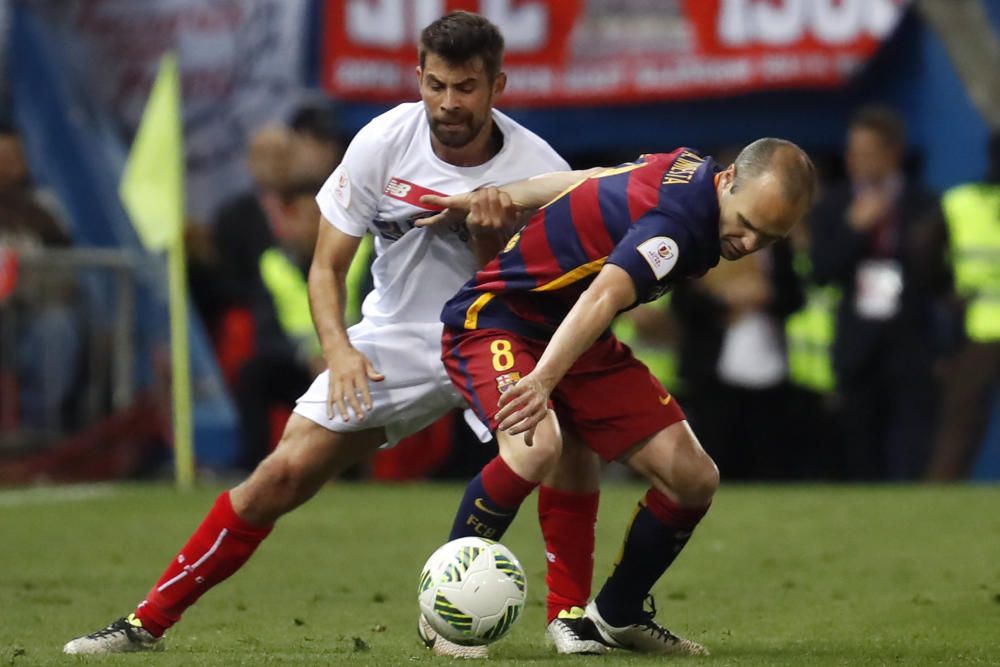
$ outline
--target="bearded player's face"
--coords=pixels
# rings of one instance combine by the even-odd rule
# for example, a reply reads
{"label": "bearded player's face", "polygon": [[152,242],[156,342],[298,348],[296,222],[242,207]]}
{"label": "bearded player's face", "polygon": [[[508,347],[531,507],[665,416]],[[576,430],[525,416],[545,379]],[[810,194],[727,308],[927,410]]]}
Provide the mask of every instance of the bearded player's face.
{"label": "bearded player's face", "polygon": [[451,149],[459,149],[467,145],[482,134],[489,131],[488,123],[494,98],[502,92],[505,82],[505,76],[502,72],[491,82],[480,57],[460,65],[453,65],[433,53],[427,53],[423,67],[418,69],[421,96],[425,106],[433,135],[442,145]]}

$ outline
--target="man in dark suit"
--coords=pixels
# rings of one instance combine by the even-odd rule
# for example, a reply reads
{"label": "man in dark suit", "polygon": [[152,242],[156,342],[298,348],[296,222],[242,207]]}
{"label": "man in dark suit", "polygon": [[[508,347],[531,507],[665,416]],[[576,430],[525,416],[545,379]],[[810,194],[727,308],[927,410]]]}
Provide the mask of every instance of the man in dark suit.
{"label": "man in dark suit", "polygon": [[931,368],[934,357],[932,299],[919,272],[927,270],[914,260],[914,232],[939,206],[936,197],[906,177],[902,169],[905,140],[903,125],[896,113],[884,107],[860,109],[849,125],[845,155],[848,182],[829,190],[814,210],[810,225],[815,279],[821,284],[834,284],[842,290],[833,355],[838,388],[842,397],[848,475],[856,479],[912,479],[919,475],[926,460],[936,407]]}

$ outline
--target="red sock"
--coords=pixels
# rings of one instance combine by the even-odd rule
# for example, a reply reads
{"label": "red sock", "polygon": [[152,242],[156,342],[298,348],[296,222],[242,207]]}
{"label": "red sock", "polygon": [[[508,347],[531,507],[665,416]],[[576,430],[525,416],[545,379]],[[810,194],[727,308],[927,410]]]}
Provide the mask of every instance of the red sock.
{"label": "red sock", "polygon": [[493,502],[502,508],[517,509],[538,484],[525,479],[512,470],[506,462],[498,455],[481,470],[481,478],[483,487]]}
{"label": "red sock", "polygon": [[160,636],[181,618],[182,613],[206,591],[227,578],[242,566],[250,557],[263,539],[270,533],[273,526],[254,526],[243,520],[234,512],[228,491],[221,493],[209,513],[135,611],[135,615],[142,621],[143,627],[155,636]]}
{"label": "red sock", "polygon": [[585,607],[590,596],[594,564],[595,530],[599,501],[599,492],[581,494],[562,491],[542,485],[539,490],[538,512],[540,525],[544,539],[548,564],[546,582],[548,587],[547,606],[547,623],[555,619],[560,611],[574,607]]}

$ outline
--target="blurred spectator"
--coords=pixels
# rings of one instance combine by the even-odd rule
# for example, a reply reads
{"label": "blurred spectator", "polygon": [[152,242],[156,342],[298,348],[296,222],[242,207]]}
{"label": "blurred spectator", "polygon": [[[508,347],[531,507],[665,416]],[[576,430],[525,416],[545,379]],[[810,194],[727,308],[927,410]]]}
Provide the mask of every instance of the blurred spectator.
{"label": "blurred spectator", "polygon": [[854,479],[912,479],[923,473],[935,421],[935,394],[931,371],[935,355],[932,299],[920,274],[929,269],[915,261],[913,250],[914,230],[938,205],[933,195],[903,175],[902,162],[906,143],[902,121],[894,111],[880,106],[859,110],[848,127],[845,161],[849,182],[829,189],[814,211],[810,227],[814,275],[818,283],[835,285],[841,292],[834,346],[834,369],[843,404],[847,475]]}
{"label": "blurred spectator", "polygon": [[[15,322],[16,358],[15,374],[21,426],[38,431],[59,431],[68,421],[74,389],[80,377],[82,348],[81,315],[76,308],[74,276],[60,270],[43,271],[20,271],[13,302],[6,305]],[[0,127],[0,245],[18,254],[42,252],[45,248],[68,247],[71,240],[58,220],[43,203],[44,199],[33,186],[18,135],[8,126]]]}
{"label": "blurred spectator", "polygon": [[296,162],[301,170],[324,180],[342,160],[346,142],[340,131],[335,115],[326,105],[305,105],[296,111],[291,118],[290,127],[294,134]]}
{"label": "blurred spectator", "polygon": [[307,180],[291,183],[284,188],[273,221],[275,243],[261,253],[258,262],[258,274],[253,283],[259,288],[253,310],[262,316],[256,319],[258,333],[254,352],[240,367],[235,389],[241,421],[244,467],[251,469],[268,453],[272,441],[271,414],[273,409],[282,407],[288,412],[322,368],[324,363],[310,313],[307,279],[309,265],[316,242],[320,213],[314,198],[322,183]]}
{"label": "blurred spectator", "polygon": [[991,137],[989,145],[989,169],[985,182],[960,185],[945,192],[942,200],[943,218],[940,224],[930,228],[932,235],[924,246],[930,248],[949,247],[955,287],[962,300],[962,341],[954,357],[946,367],[941,419],[927,476],[934,481],[950,481],[967,477],[983,437],[1000,376],[1000,130]]}
{"label": "blurred spectator", "polygon": [[803,303],[793,268],[789,243],[781,242],[762,252],[735,262],[722,262],[703,279],[677,286],[670,303],[682,326],[679,370],[684,390],[682,401],[707,451],[712,455],[724,476],[731,478],[775,479],[798,476],[802,446],[792,441],[782,409],[788,398],[787,368],[784,337],[784,319]]}
{"label": "blurred spectator", "polygon": [[[307,106],[295,112],[290,127],[279,125],[265,126],[254,133],[249,143],[247,160],[254,187],[221,206],[211,227],[216,265],[214,293],[217,297],[208,312],[201,312],[211,329],[217,331],[234,325],[219,319],[231,314],[228,307],[252,308],[261,304],[256,294],[259,272],[259,261],[263,252],[275,243],[273,223],[284,215],[283,192],[290,181],[322,183],[338,164],[343,154],[343,143],[331,113],[319,106]],[[267,313],[253,313],[259,324],[268,320]]]}
{"label": "blurred spectator", "polygon": [[274,242],[270,219],[280,214],[281,202],[280,192],[288,180],[294,137],[290,130],[282,126],[266,126],[255,133],[250,140],[247,159],[253,182],[253,189],[238,196],[221,206],[212,225],[212,240],[218,254],[220,281],[225,300],[232,305],[249,306],[253,300],[253,287],[258,271],[259,256]]}

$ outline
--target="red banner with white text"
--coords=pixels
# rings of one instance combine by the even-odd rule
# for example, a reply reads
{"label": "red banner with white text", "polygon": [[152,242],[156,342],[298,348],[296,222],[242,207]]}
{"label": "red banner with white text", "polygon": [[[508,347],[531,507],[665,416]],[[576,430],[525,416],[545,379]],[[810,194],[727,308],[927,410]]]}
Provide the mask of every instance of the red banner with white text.
{"label": "red banner with white text", "polygon": [[445,13],[459,9],[480,12],[500,27],[506,42],[504,69],[509,77],[504,104],[529,106],[620,103],[726,95],[767,89],[839,86],[851,77],[876,51],[897,25],[909,0],[419,0],[326,0],[324,13],[322,85],[337,98],[367,101],[397,101],[417,99],[416,50],[420,29]]}

